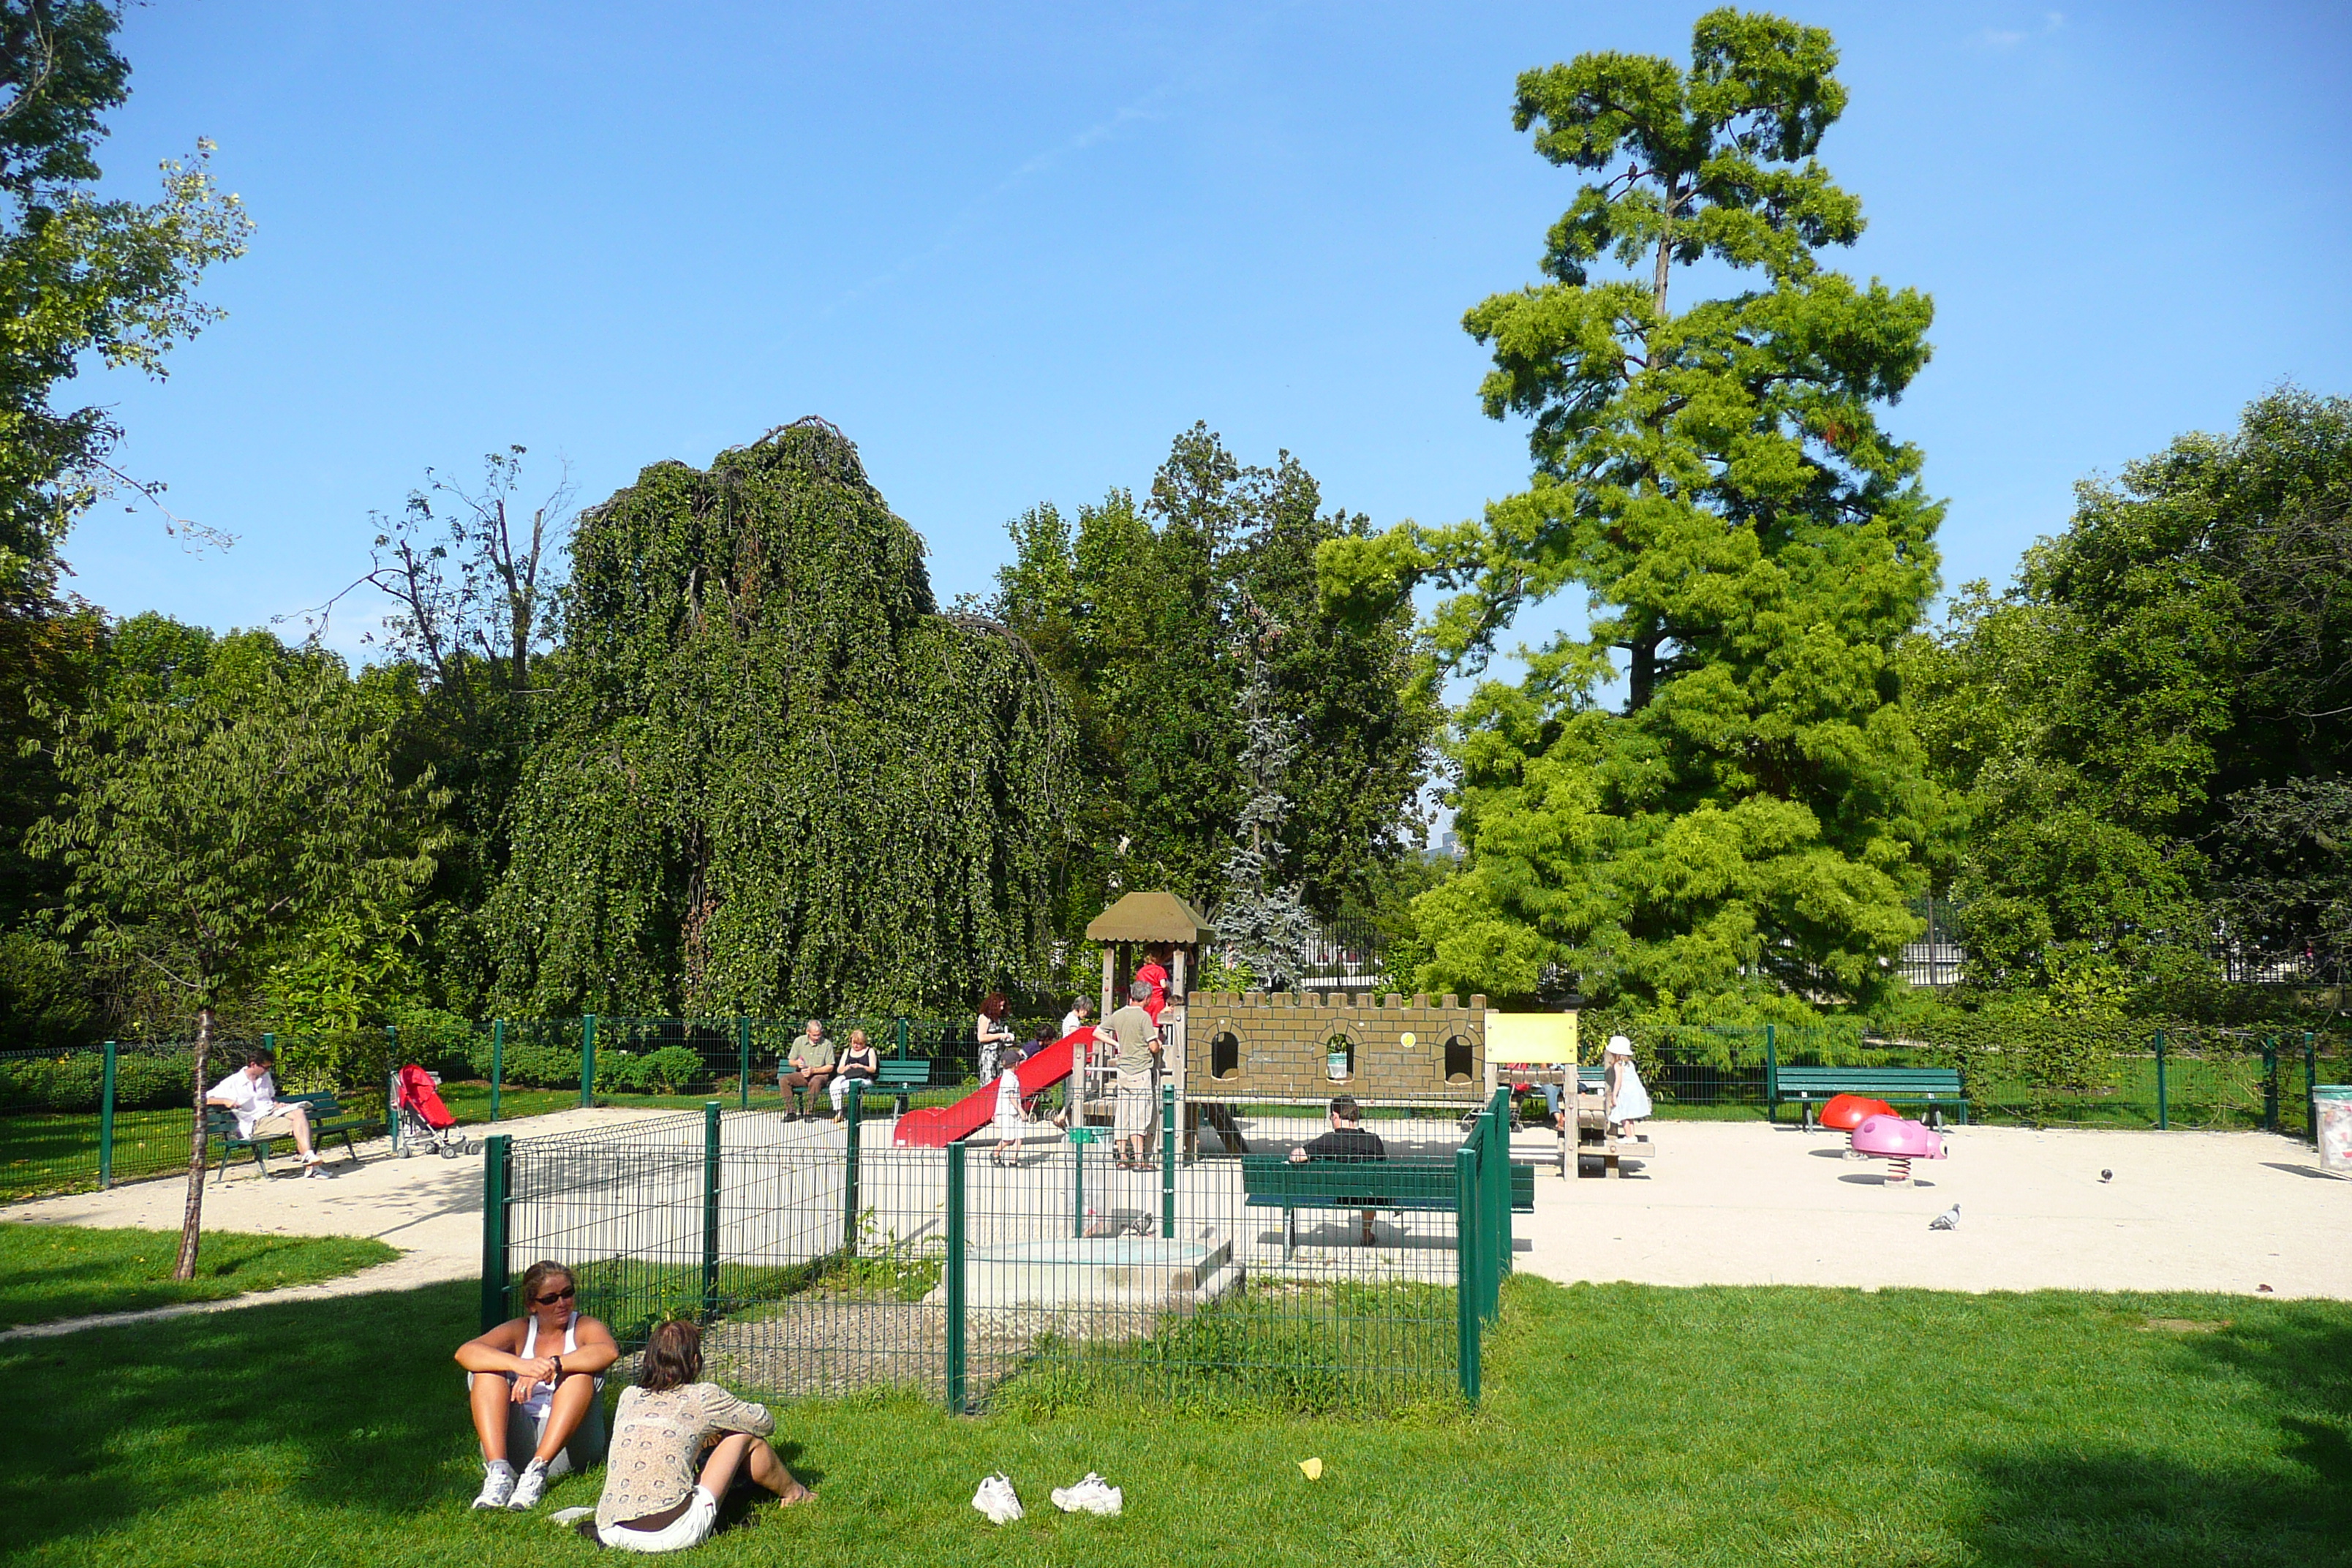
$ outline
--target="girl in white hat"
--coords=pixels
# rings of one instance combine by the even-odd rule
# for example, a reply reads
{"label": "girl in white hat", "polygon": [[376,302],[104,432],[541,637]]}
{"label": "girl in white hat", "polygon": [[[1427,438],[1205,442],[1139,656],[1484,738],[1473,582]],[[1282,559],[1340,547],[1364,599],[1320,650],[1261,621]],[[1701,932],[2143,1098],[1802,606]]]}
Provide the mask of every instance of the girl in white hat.
{"label": "girl in white hat", "polygon": [[1635,1067],[1632,1042],[1619,1034],[1609,1038],[1604,1054],[1605,1115],[1612,1137],[1631,1136],[1633,1123],[1653,1114],[1653,1105]]}

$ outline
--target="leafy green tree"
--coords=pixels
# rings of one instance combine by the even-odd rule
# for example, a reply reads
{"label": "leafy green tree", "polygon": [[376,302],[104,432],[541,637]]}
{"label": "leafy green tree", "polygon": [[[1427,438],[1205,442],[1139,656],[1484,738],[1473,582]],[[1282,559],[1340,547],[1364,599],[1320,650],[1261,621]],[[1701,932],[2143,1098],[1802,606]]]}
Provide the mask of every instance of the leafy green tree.
{"label": "leafy green tree", "polygon": [[[87,356],[161,377],[169,348],[217,318],[219,311],[194,300],[193,289],[207,265],[241,255],[250,226],[236,196],[218,192],[206,166],[210,145],[201,142],[193,160],[164,163],[163,198],[152,205],[95,196],[102,113],[125,100],[129,66],[113,47],[121,8],[97,0],[0,0],[0,316],[14,324],[0,342],[0,614],[23,615],[45,604],[58,571],[58,548],[75,517],[125,478],[108,460],[121,433],[103,406],[61,407],[53,395]],[[162,485],[131,482],[152,501]]]}
{"label": "leafy green tree", "polygon": [[[1457,718],[1455,820],[1470,862],[1416,907],[1427,986],[1524,996],[1570,974],[1604,1003],[1697,1018],[1805,1008],[1800,997],[1870,1001],[1888,985],[1886,962],[1919,927],[1907,910],[1938,808],[1899,695],[1891,653],[1936,589],[1937,506],[1918,484],[1919,453],[1885,433],[1876,417],[1927,362],[1929,300],[1826,269],[1819,254],[1862,233],[1861,208],[1813,156],[1846,101],[1829,34],[1771,16],[1718,9],[1698,19],[1687,68],[1664,58],[1599,52],[1520,76],[1514,118],[1546,159],[1592,174],[1548,237],[1542,283],[1479,303],[1464,324],[1495,356],[1481,393],[1490,416],[1531,417],[1532,484],[1474,521],[1324,545],[1324,584],[1340,602],[1432,583],[1455,590],[1433,618],[1436,650],[1453,669],[1475,673],[1523,608],[1580,584],[1590,628],[1528,651],[1525,679],[1482,683]],[[1698,265],[1751,281],[1744,289],[1671,308],[1675,269]],[[1604,710],[1604,689],[1622,679],[1622,710]]]}
{"label": "leafy green tree", "polygon": [[1939,777],[1965,801],[1969,828],[1949,878],[1975,984],[1999,991],[2078,985],[2139,996],[2130,1006],[2174,1010],[2215,976],[2217,946],[2253,955],[2340,955],[2344,938],[2329,847],[2340,840],[2352,699],[2352,402],[2286,389],[2250,405],[2232,436],[2188,435],[2107,482],[2084,482],[2067,531],[2029,551],[2008,590],[1971,584],[1937,635],[1918,638],[1904,654],[1908,688]]}
{"label": "leafy green tree", "polygon": [[140,696],[59,718],[51,752],[65,791],[58,812],[35,826],[30,845],[71,868],[65,926],[100,953],[142,966],[184,999],[195,1020],[189,1181],[175,1279],[192,1279],[199,1244],[204,1171],[204,1097],[216,1010],[224,999],[256,985],[275,941],[310,917],[377,903],[401,904],[431,876],[435,841],[422,789],[397,785],[389,768],[389,734],[357,702],[340,662],[319,651],[265,658],[247,643],[247,678],[234,683],[180,682],[168,697]]}
{"label": "leafy green tree", "polygon": [[846,437],[822,420],[804,420],[719,456],[706,471],[666,461],[585,515],[575,537],[562,682],[519,792],[511,858],[488,910],[503,1005],[532,1013],[771,1013],[951,1005],[1046,966],[1049,896],[1062,837],[1067,725],[1056,693],[1020,638],[983,617],[939,613],[915,531],[887,510]]}
{"label": "leafy green tree", "polygon": [[[1243,467],[1203,424],[1178,437],[1140,508],[1124,489],[1066,520],[1051,504],[1034,509],[1011,525],[1016,559],[1000,573],[995,611],[1028,642],[1062,687],[1074,717],[1079,757],[1073,857],[1064,886],[1063,931],[1075,934],[1117,889],[1165,885],[1209,907],[1224,898],[1235,852],[1262,853],[1266,888],[1296,887],[1307,907],[1328,918],[1413,847],[1435,720],[1403,595],[1328,607],[1319,600],[1314,562],[1324,541],[1366,535],[1366,519],[1322,509],[1319,487],[1287,452],[1271,468]],[[1294,743],[1276,779],[1253,759],[1249,690],[1263,679],[1265,718],[1286,725]]]}

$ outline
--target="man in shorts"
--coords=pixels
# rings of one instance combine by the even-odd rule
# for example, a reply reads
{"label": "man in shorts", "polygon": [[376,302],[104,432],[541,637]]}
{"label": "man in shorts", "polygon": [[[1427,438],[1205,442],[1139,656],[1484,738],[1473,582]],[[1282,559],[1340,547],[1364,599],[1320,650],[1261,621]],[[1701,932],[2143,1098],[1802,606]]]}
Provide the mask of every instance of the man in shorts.
{"label": "man in shorts", "polygon": [[1115,1011],[1106,1024],[1116,1044],[1115,1137],[1119,1165],[1126,1168],[1148,1168],[1147,1146],[1156,1108],[1156,1081],[1161,1049],[1158,1028],[1146,1006],[1153,990],[1149,983],[1139,979],[1129,985],[1129,1004]]}
{"label": "man in shorts", "polygon": [[277,1101],[274,1077],[274,1052],[266,1047],[254,1048],[244,1066],[214,1086],[206,1094],[206,1105],[233,1111],[239,1139],[290,1135],[300,1155],[305,1177],[317,1174],[323,1159],[313,1148],[307,1103]]}

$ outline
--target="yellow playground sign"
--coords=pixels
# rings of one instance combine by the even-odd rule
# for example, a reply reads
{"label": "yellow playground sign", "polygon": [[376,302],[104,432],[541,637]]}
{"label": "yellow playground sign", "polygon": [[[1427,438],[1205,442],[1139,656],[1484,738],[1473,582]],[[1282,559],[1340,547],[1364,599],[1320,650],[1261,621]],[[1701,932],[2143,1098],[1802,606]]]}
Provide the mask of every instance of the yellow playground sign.
{"label": "yellow playground sign", "polygon": [[1495,1064],[1574,1065],[1578,1060],[1578,1015],[1574,1012],[1530,1014],[1487,1011],[1486,1017],[1486,1059]]}

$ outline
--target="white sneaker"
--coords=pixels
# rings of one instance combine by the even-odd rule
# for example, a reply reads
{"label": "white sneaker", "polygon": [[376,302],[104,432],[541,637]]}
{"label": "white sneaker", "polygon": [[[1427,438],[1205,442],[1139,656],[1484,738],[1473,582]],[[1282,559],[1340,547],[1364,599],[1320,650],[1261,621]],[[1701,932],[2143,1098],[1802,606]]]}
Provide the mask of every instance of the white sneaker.
{"label": "white sneaker", "polygon": [[1008,1478],[1000,1472],[985,1478],[980,1484],[972,1499],[972,1506],[996,1524],[1002,1525],[1024,1517],[1023,1508]]}
{"label": "white sneaker", "polygon": [[535,1458],[515,1481],[507,1507],[514,1510],[526,1510],[535,1508],[541,1501],[547,1476],[546,1467]]}
{"label": "white sneaker", "polygon": [[515,1473],[506,1460],[489,1462],[485,1468],[485,1479],[481,1490],[470,1506],[477,1509],[498,1509],[506,1507],[515,1491],[517,1483]]}
{"label": "white sneaker", "polygon": [[1085,1511],[1108,1517],[1120,1515],[1123,1505],[1122,1489],[1108,1486],[1097,1473],[1089,1471],[1079,1482],[1069,1488],[1055,1489],[1050,1495],[1054,1503],[1065,1512]]}

